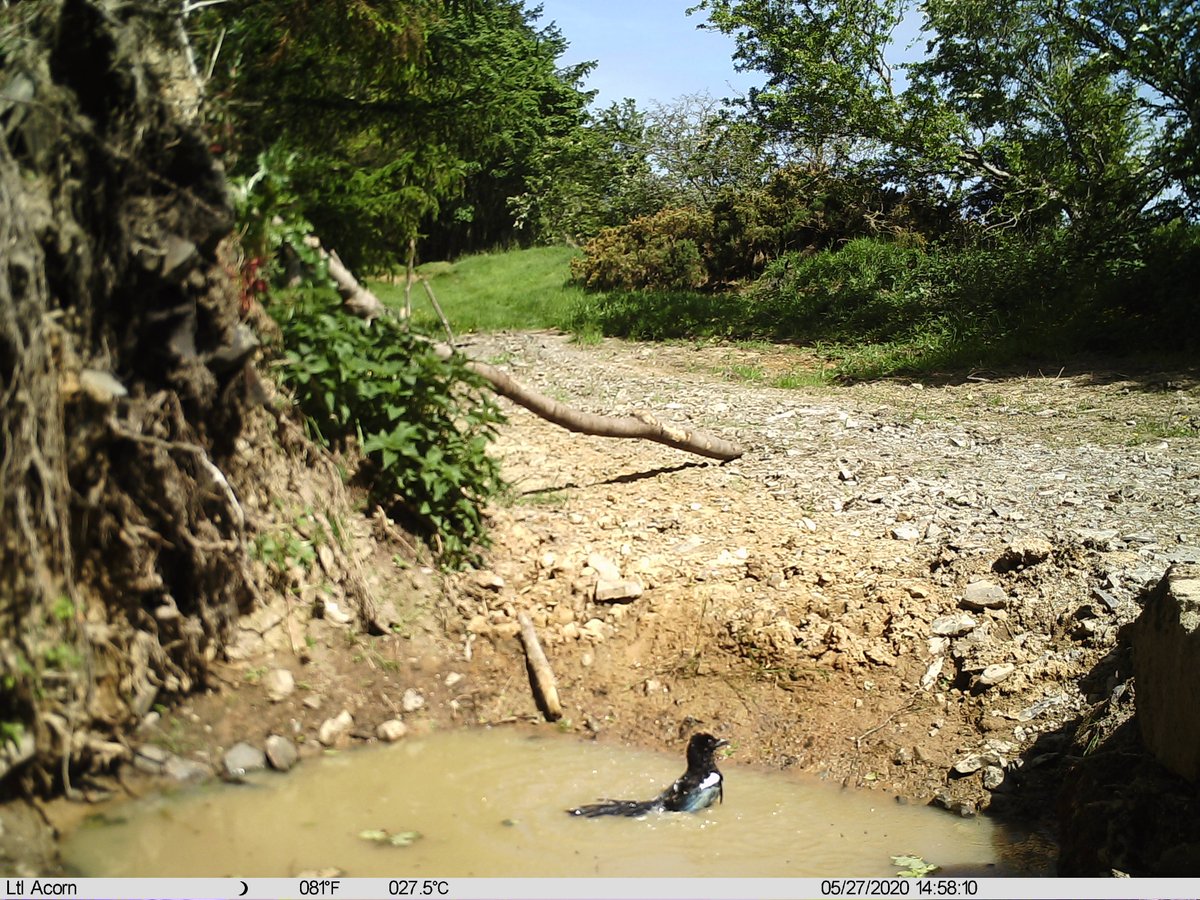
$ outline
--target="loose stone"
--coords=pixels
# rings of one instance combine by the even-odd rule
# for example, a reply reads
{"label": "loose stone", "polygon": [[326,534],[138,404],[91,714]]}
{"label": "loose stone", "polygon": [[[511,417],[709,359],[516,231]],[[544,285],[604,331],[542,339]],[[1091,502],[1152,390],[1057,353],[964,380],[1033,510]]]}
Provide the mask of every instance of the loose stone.
{"label": "loose stone", "polygon": [[609,580],[602,577],[596,584],[594,598],[597,602],[612,602],[631,601],[641,596],[644,591],[643,585],[635,580]]}
{"label": "loose stone", "polygon": [[1009,603],[1009,597],[1002,587],[990,581],[976,581],[967,585],[960,603],[963,608],[978,611],[986,609],[1002,609]]}
{"label": "loose stone", "polygon": [[1015,670],[1015,665],[1004,663],[1006,664],[993,664],[985,667],[978,677],[977,684],[984,687],[994,686],[1012,675]]}
{"label": "loose stone", "polygon": [[353,718],[348,710],[342,710],[336,717],[325,720],[318,730],[318,741],[325,746],[333,746],[348,733],[353,724]]}
{"label": "loose stone", "polygon": [[380,724],[376,730],[376,735],[379,740],[387,742],[394,742],[400,740],[406,735],[408,730],[406,725],[400,719],[391,719]]}
{"label": "loose stone", "polygon": [[941,636],[952,637],[963,635],[974,629],[978,623],[974,618],[964,612],[935,618],[930,626],[932,634]]}
{"label": "loose stone", "polygon": [[283,772],[289,771],[297,762],[299,755],[295,744],[289,739],[283,736],[272,734],[265,741],[265,752],[267,760],[273,769]]}
{"label": "loose stone", "polygon": [[262,770],[266,768],[266,757],[262,750],[244,742],[239,742],[229,749],[223,756],[223,764],[226,772],[230,777],[238,778],[249,772]]}

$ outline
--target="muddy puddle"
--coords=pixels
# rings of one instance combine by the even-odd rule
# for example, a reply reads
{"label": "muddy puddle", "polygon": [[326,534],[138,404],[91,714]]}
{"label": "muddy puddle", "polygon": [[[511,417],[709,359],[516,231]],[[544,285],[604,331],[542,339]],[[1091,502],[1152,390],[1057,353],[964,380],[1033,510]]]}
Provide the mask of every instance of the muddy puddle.
{"label": "muddy puddle", "polygon": [[68,867],[79,875],[117,877],[283,877],[329,868],[358,877],[423,876],[756,876],[889,875],[898,872],[890,857],[910,854],[958,873],[1021,874],[1003,863],[1006,836],[985,818],[964,819],[924,807],[897,804],[888,794],[847,791],[821,782],[737,765],[736,754],[720,763],[725,776],[725,803],[698,814],[653,814],[643,819],[576,819],[563,809],[602,797],[648,799],[683,772],[683,753],[657,753],[548,732],[484,729],[437,733],[392,746],[342,753],[308,761],[287,776],[263,772],[245,785],[216,784],[110,807],[66,838],[61,851]]}

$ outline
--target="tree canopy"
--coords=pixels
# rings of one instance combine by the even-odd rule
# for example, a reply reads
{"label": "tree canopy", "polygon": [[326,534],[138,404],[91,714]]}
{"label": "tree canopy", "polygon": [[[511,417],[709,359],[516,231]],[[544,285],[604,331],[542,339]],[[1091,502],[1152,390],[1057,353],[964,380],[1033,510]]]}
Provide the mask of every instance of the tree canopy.
{"label": "tree canopy", "polygon": [[461,3],[412,0],[239,0],[205,9],[196,26],[203,55],[213,61],[210,94],[235,171],[252,171],[257,155],[272,147],[283,148],[276,158],[292,161],[291,180],[307,215],[319,231],[334,237],[347,262],[380,265],[404,256],[409,239],[424,230],[445,253],[501,242],[513,234],[508,198],[520,191],[546,147],[577,128],[590,97],[579,85],[588,65],[559,69],[556,61],[567,45],[556,28],[538,26],[539,13],[518,0],[475,0]]}
{"label": "tree canopy", "polygon": [[[751,93],[746,106],[766,129],[801,153],[837,165],[875,163],[900,181],[925,182],[935,178],[959,190],[966,209],[992,224],[1068,221],[1089,226],[1130,222],[1151,209],[1170,215],[1196,211],[1200,96],[1200,14],[1192,3],[1162,1],[1136,4],[1122,0],[1021,0],[1001,6],[976,0],[929,0],[919,7],[908,0],[704,0],[691,10],[708,14],[707,26],[737,37],[737,65],[766,73],[767,85]],[[925,54],[915,59],[895,39],[899,25],[921,14]]]}

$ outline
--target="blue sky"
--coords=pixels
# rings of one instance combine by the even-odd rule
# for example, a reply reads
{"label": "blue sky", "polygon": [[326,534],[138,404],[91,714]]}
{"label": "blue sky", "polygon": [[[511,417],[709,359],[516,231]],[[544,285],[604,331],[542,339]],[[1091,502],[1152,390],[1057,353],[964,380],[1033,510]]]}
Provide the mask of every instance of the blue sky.
{"label": "blue sky", "polygon": [[560,62],[566,65],[594,59],[598,64],[584,87],[599,90],[595,103],[603,107],[631,96],[642,109],[654,102],[667,103],[685,94],[706,92],[717,98],[743,95],[750,86],[763,83],[761,74],[735,72],[731,57],[735,47],[732,38],[696,27],[706,20],[703,14],[688,16],[684,13],[694,0],[533,0],[527,6],[543,5],[541,24],[555,21],[571,46]]}

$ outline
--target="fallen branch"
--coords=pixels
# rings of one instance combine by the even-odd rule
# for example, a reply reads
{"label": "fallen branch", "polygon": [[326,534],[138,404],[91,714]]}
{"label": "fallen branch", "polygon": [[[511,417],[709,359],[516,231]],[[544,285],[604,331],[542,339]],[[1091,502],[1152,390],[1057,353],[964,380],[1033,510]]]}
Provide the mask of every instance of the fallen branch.
{"label": "fallen branch", "polygon": [[563,713],[557,690],[555,677],[541,646],[533,624],[528,614],[522,611],[518,613],[518,621],[524,646],[531,683],[540,708],[548,721],[556,721],[562,717]]}
{"label": "fallen branch", "polygon": [[[491,384],[495,391],[540,417],[573,432],[608,437],[645,439],[709,458],[725,461],[736,459],[743,455],[744,449],[735,443],[673,423],[663,422],[646,412],[624,417],[600,415],[577,410],[520,384],[499,368],[477,360],[468,359],[468,367]],[[333,279],[348,311],[357,316],[371,320],[386,315],[388,310],[374,293],[363,287],[332,251],[325,251],[315,240],[313,244],[325,255],[330,275]],[[459,351],[449,344],[431,341],[437,353],[445,359]]]}

